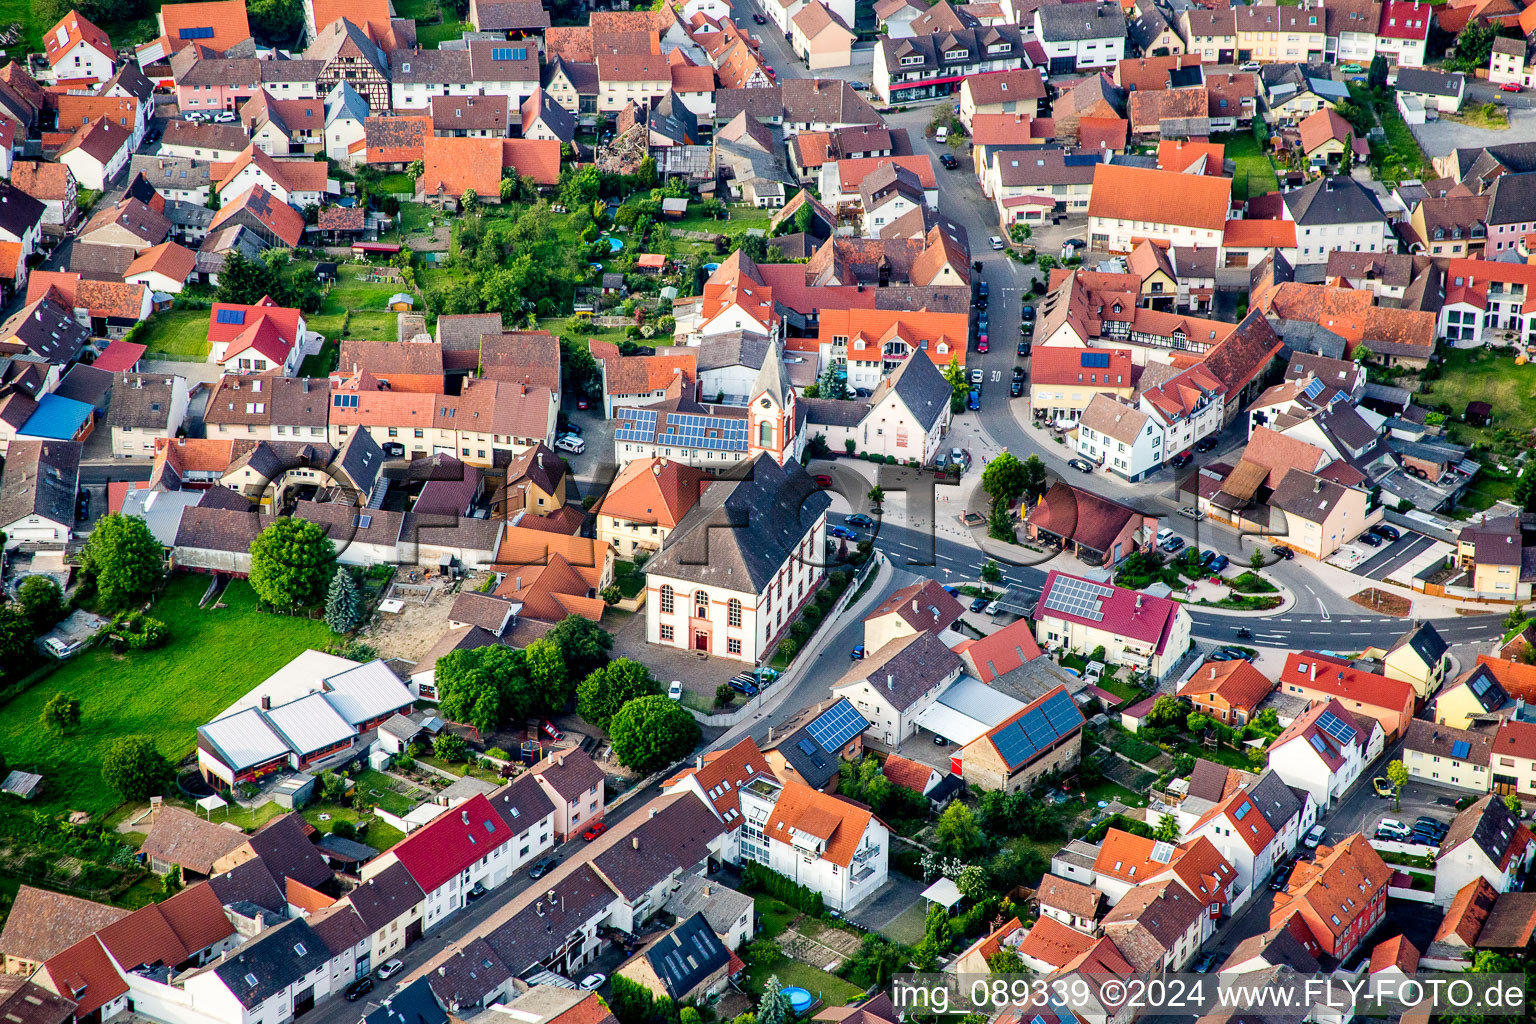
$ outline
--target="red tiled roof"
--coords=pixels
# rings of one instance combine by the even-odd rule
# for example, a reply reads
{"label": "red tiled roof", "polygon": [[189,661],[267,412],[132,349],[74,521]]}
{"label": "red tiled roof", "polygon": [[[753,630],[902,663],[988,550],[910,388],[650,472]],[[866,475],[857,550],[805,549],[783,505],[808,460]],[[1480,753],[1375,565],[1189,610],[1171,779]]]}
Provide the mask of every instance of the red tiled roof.
{"label": "red tiled roof", "polygon": [[1231,180],[1224,178],[1184,175],[1165,170],[1102,163],[1095,166],[1089,213],[1090,217],[1146,222],[1152,224],[1171,224],[1221,232],[1225,224],[1230,203]]}
{"label": "red tiled roof", "polygon": [[882,765],[882,774],[894,784],[921,794],[925,792],[934,769],[927,765],[914,761],[893,753],[888,756]]}
{"label": "red tiled roof", "polygon": [[1101,619],[1069,615],[1064,612],[1047,610],[1045,599],[1058,579],[1067,574],[1052,569],[1042,589],[1041,598],[1035,613],[1037,619],[1046,614],[1086,624],[1096,628],[1153,644],[1161,651],[1180,609],[1178,603],[1166,598],[1149,595],[1115,586],[1109,596],[1102,599],[1098,607],[1103,613]]}
{"label": "red tiled roof", "polygon": [[1228,247],[1294,248],[1296,244],[1295,222],[1281,219],[1263,220],[1238,219],[1225,222],[1223,244]]}
{"label": "red tiled roof", "polygon": [[457,199],[468,189],[473,189],[479,196],[499,198],[503,155],[502,140],[491,138],[457,138],[432,136],[424,138],[424,172],[421,179],[422,191],[429,196],[440,194]]}
{"label": "red tiled roof", "polygon": [[553,185],[559,181],[561,161],[561,142],[550,139],[502,139],[501,166],[513,168],[519,176],[528,176],[541,185]]}
{"label": "red tiled roof", "polygon": [[76,1014],[81,1017],[87,1016],[103,1006],[128,992],[128,987],[102,945],[94,935],[78,942],[45,962],[42,969],[48,974],[54,988],[61,994],[77,1003]]}
{"label": "red tiled roof", "polygon": [[[192,43],[222,52],[251,37],[244,0],[205,0],[201,2],[164,4],[157,16],[159,25],[172,50],[179,50]],[[197,30],[211,30],[211,36]],[[184,29],[190,32],[190,36],[183,36]]]}
{"label": "red tiled roof", "polygon": [[430,894],[472,864],[513,838],[514,830],[503,821],[483,794],[478,794],[469,800],[445,812],[395,846],[392,851],[424,892]]}
{"label": "red tiled roof", "polygon": [[1044,962],[1055,968],[1062,968],[1069,962],[1085,953],[1093,946],[1095,941],[1092,937],[1071,928],[1049,916],[1041,916],[1017,948],[1018,954]]}
{"label": "red tiled roof", "polygon": [[115,52],[109,38],[105,32],[76,11],[71,10],[45,33],[43,38],[47,56],[51,65],[56,65],[72,47],[81,42],[88,43],[108,56],[115,58]]}
{"label": "red tiled roof", "polygon": [[1367,709],[1382,709],[1397,715],[1413,706],[1415,694],[1412,684],[1373,673],[1361,671],[1326,659],[1312,652],[1289,653],[1277,684],[1282,687],[1291,684],[1318,689],[1337,697],[1343,702],[1363,705]]}

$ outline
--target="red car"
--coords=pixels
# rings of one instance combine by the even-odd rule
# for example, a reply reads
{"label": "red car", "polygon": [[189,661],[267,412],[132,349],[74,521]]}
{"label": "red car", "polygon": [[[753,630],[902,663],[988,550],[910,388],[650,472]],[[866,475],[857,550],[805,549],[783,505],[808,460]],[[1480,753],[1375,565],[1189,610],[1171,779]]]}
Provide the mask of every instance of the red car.
{"label": "red car", "polygon": [[589,400],[585,398],[578,398],[577,405],[578,410],[584,411],[589,409]]}
{"label": "red car", "polygon": [[1518,93],[1522,91],[1522,86],[1517,83],[1511,83],[1503,83],[1499,86],[1500,90],[1513,93]]}
{"label": "red car", "polygon": [[604,833],[607,827],[604,822],[598,822],[583,833],[583,837],[584,841],[593,841]]}
{"label": "red car", "polygon": [[978,339],[977,350],[981,353],[987,353],[989,350],[989,339],[987,334],[981,334]]}
{"label": "red car", "polygon": [[814,477],[814,481],[818,487],[825,488],[830,488],[833,484],[832,478],[827,474],[818,474]]}

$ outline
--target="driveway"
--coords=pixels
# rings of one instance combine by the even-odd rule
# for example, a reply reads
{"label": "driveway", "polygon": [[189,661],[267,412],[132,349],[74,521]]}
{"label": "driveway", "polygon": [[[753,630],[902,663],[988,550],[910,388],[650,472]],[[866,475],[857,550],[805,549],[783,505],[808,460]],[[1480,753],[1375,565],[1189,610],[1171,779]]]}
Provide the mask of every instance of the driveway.
{"label": "driveway", "polygon": [[1435,543],[1434,539],[1412,531],[1405,531],[1399,540],[1386,545],[1354,570],[1355,574],[1378,580],[1384,580],[1392,573]]}
{"label": "driveway", "polygon": [[[906,921],[898,921],[916,906],[922,916],[927,912],[920,895],[925,887],[923,883],[891,870],[887,883],[865,900],[848,916],[848,920],[869,931],[878,932],[897,941],[914,942]],[[918,919],[918,938],[921,939],[922,917]]]}

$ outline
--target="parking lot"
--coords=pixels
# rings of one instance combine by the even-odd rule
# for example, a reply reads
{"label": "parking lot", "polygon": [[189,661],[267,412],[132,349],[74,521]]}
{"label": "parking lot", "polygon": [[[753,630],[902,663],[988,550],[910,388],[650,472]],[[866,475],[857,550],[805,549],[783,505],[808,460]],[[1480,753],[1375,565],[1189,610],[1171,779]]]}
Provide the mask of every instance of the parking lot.
{"label": "parking lot", "polygon": [[1412,531],[1405,531],[1399,540],[1388,543],[1372,551],[1353,571],[1357,574],[1376,580],[1383,580],[1394,571],[1434,544],[1434,539]]}
{"label": "parking lot", "polygon": [[[1459,799],[1473,793],[1411,779],[1404,788],[1399,806],[1390,799],[1376,797],[1370,785],[1370,778],[1366,778],[1360,788],[1349,796],[1326,821],[1327,835],[1323,843],[1333,843],[1355,832],[1372,835],[1382,818],[1392,818],[1410,825],[1418,816],[1425,815],[1449,824],[1457,813],[1455,803]],[[1386,762],[1377,762],[1383,771]],[[1400,749],[1391,756],[1401,757]]]}

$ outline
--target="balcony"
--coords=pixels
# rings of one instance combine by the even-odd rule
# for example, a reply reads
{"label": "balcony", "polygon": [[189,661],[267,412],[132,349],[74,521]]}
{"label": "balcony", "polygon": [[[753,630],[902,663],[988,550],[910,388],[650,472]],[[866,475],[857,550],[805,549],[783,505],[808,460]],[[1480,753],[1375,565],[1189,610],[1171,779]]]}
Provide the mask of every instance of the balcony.
{"label": "balcony", "polygon": [[861,848],[854,854],[852,859],[855,864],[861,865],[867,863],[875,858],[879,853],[881,848],[877,846],[866,846]]}

